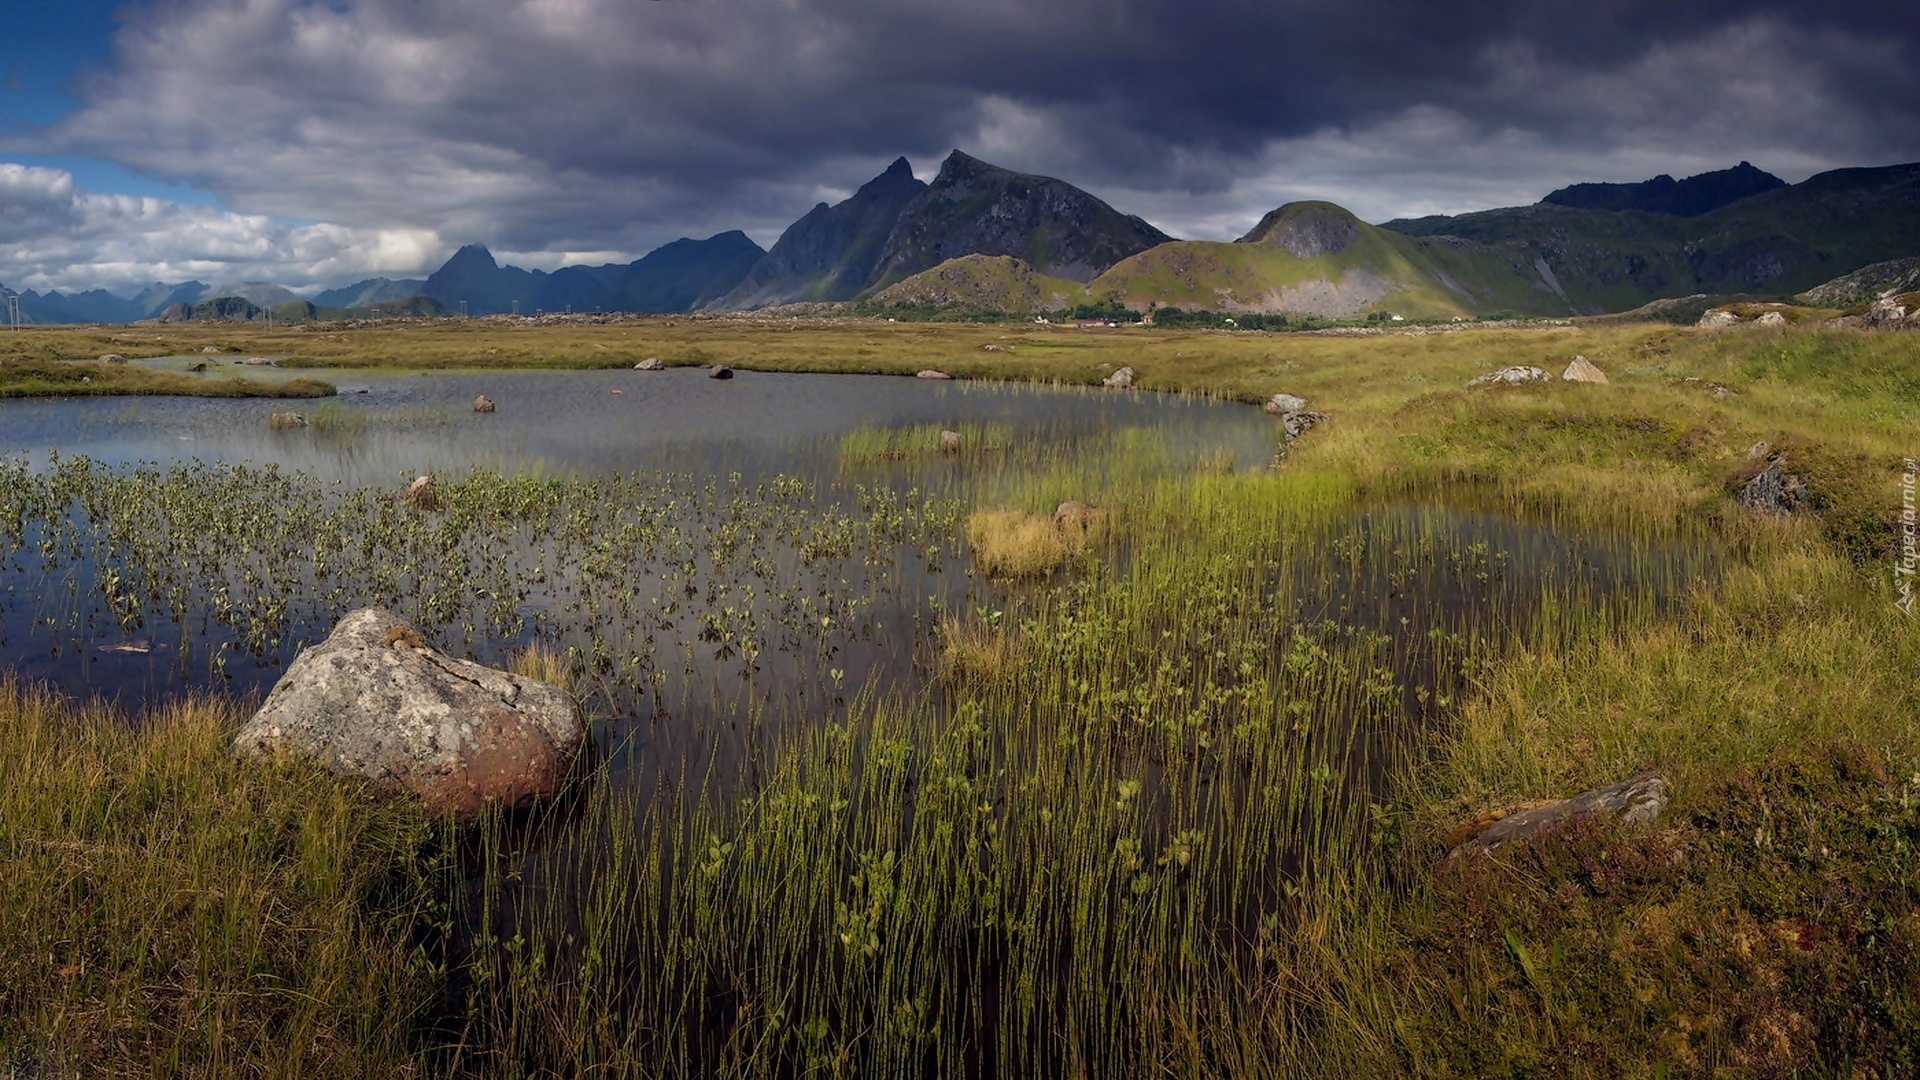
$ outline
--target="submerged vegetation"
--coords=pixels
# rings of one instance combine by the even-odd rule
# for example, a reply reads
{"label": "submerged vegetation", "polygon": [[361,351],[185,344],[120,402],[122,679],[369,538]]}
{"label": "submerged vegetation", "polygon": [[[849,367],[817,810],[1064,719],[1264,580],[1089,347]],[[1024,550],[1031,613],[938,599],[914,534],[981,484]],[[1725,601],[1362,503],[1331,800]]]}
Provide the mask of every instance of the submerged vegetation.
{"label": "submerged vegetation", "polygon": [[[1920,1037],[1920,631],[1895,605],[1891,563],[1902,472],[1920,442],[1920,360],[1896,336],[1616,326],[1351,338],[1189,334],[1131,337],[918,326],[862,359],[864,326],[786,330],[758,328],[759,367],[876,365],[1083,382],[1126,363],[1149,385],[1258,400],[1284,389],[1333,414],[1271,471],[1134,431],[1050,441],[1007,429],[961,427],[962,452],[940,453],[940,426],[856,431],[820,445],[830,480],[637,473],[571,478],[479,472],[436,477],[439,508],[256,466],[113,466],[78,458],[0,466],[0,610],[59,645],[168,635],[208,675],[279,662],[350,606],[388,603],[447,648],[568,685],[591,713],[599,752],[562,801],[463,834],[316,774],[243,769],[223,753],[241,709],[223,696],[123,717],[14,686],[0,695],[0,1061],[32,1070],[529,1075],[1910,1075]],[[1675,801],[1650,830],[1596,822],[1482,859],[1447,858],[1465,823],[1651,770],[1665,776]],[[1605,368],[1613,384],[1463,391],[1466,377],[1514,361],[1560,366],[1576,350]],[[1805,511],[1773,517],[1739,508],[1731,495],[1779,452],[1806,484]],[[658,330],[731,365],[742,329]],[[559,358],[615,340],[595,329],[546,345]]]}

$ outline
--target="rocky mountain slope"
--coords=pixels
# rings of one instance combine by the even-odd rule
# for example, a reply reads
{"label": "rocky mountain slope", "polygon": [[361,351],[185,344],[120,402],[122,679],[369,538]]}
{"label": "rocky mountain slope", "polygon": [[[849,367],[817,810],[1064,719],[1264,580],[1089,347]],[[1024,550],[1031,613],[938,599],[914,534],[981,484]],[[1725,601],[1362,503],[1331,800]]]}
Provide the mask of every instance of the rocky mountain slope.
{"label": "rocky mountain slope", "polygon": [[846,200],[833,206],[822,202],[788,228],[768,252],[752,268],[736,288],[710,305],[718,309],[746,309],[803,301],[849,301],[867,288],[885,245],[903,209],[922,194],[928,185],[915,178],[904,156]]}
{"label": "rocky mountain slope", "polygon": [[1830,171],[1797,184],[1743,197],[1691,218],[1634,209],[1606,210],[1547,203],[1444,217],[1391,221],[1382,226],[1413,237],[1439,239],[1518,268],[1531,265],[1553,276],[1567,299],[1566,310],[1583,313],[1629,310],[1659,298],[1701,293],[1786,295],[1804,290],[1871,263],[1920,254],[1920,164]]}
{"label": "rocky mountain slope", "polygon": [[902,211],[883,248],[869,287],[882,288],[956,257],[973,254],[1012,256],[1023,261],[1045,276],[1087,282],[1120,261],[1171,239],[1137,216],[1124,215],[1083,190],[1053,178],[1016,173],[982,162],[956,150],[947,158],[935,180]]}
{"label": "rocky mountain slope", "polygon": [[1834,279],[1798,295],[1794,299],[1809,306],[1829,308],[1847,308],[1871,302],[1886,294],[1899,295],[1920,290],[1920,256],[1872,264]]}

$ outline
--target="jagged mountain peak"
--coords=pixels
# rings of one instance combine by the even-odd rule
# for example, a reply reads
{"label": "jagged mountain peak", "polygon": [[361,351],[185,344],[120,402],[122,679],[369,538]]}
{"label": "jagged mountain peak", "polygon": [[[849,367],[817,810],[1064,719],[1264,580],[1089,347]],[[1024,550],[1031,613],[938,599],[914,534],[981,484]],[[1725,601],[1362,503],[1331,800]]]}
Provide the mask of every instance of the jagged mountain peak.
{"label": "jagged mountain peak", "polygon": [[1045,275],[1085,282],[1131,255],[1170,239],[1138,217],[1124,215],[1083,189],[1051,177],[1018,173],[980,160],[956,149],[947,157],[933,183],[899,214],[869,286],[882,287],[967,254],[1005,255],[1021,259]]}

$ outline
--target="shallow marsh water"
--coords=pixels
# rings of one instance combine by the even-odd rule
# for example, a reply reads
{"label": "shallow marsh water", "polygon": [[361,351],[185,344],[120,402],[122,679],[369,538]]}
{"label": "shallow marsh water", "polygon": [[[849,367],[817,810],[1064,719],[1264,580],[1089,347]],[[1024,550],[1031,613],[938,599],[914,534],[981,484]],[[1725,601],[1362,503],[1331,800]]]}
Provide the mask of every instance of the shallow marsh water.
{"label": "shallow marsh water", "polygon": [[[1292,512],[1292,488],[1247,474],[1272,461],[1275,423],[1248,407],[1141,394],[742,372],[729,382],[686,371],[346,373],[337,401],[81,400],[0,403],[0,658],[34,678],[135,703],[208,687],[258,695],[347,609],[379,602],[413,620],[441,647],[497,664],[530,640],[562,651],[587,694],[602,769],[571,803],[476,844],[462,901],[466,1006],[503,1042],[507,1065],[580,1073],[605,1060],[678,1061],[688,1073],[717,1070],[750,1041],[757,1069],[775,1076],[854,1053],[874,1071],[977,1073],[1051,1060],[1054,1072],[1115,1073],[1150,1057],[1164,1002],[1215,993],[1221,1014],[1247,1007],[1240,980],[1270,962],[1280,917],[1318,873],[1371,843],[1384,784],[1505,648],[1573,637],[1670,602],[1717,561],[1696,544],[1574,530],[1473,505],[1329,501],[1327,513]],[[1040,583],[1009,585],[971,577],[961,524],[968,509],[1010,503],[1039,511],[1076,496],[1136,513],[1092,562]],[[439,478],[440,508],[410,509],[392,496],[421,471]],[[955,671],[941,652],[967,633],[987,644],[977,671]],[[969,433],[960,456],[934,450],[942,427]],[[269,415],[306,414],[306,429],[270,430]],[[548,1032],[533,1017],[579,1017]]]}
{"label": "shallow marsh water", "polygon": [[[740,373],[730,381],[679,371],[347,373],[338,399],[318,403],[177,398],[34,400],[0,404],[0,556],[0,651],[27,677],[133,704],[206,687],[263,695],[294,655],[352,607],[379,602],[418,622],[443,647],[495,664],[534,639],[571,654],[595,691],[600,743],[632,760],[693,770],[747,753],[725,726],[831,709],[859,688],[913,684],[915,646],[938,611],[963,604],[972,584],[957,550],[958,495],[990,475],[1007,481],[1023,449],[1102,453],[1129,439],[1152,446],[1155,464],[1224,454],[1242,468],[1262,465],[1273,453],[1272,421],[1248,408],[1194,399],[877,377]],[[850,461],[840,445],[849,430],[915,430],[930,450],[942,426],[992,433],[1009,445],[911,461]],[[387,497],[421,472],[440,479],[445,509],[412,514]],[[273,430],[268,417],[291,410],[311,419],[308,428]],[[470,402],[483,393],[498,403],[494,414],[474,414]],[[675,739],[692,729],[703,733],[691,749]]]}

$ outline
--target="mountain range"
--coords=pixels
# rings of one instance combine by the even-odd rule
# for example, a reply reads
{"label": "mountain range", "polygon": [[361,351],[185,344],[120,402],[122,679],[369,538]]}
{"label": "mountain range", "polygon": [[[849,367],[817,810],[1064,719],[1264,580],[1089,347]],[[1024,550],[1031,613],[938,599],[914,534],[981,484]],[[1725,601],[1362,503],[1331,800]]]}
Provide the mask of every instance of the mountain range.
{"label": "mountain range", "polygon": [[127,299],[105,292],[20,294],[24,316],[34,322],[119,322],[150,318],[312,318],[354,314],[632,311],[658,313],[741,310],[803,302],[958,304],[1003,311],[1056,310],[1078,304],[1340,317],[1379,311],[1429,318],[1499,312],[1558,316],[1629,310],[1656,299],[1697,294],[1789,296],[1875,263],[1920,256],[1920,164],[1834,170],[1792,185],[1747,163],[1678,180],[1666,175],[1631,184],[1591,183],[1563,187],[1530,206],[1367,224],[1334,203],[1312,201],[1280,206],[1234,243],[1176,240],[1065,181],[1002,169],[955,150],[930,183],[918,180],[903,157],[839,204],[816,204],[765,251],[740,231],[672,242],[629,264],[566,267],[550,273],[500,265],[484,245],[464,246],[425,280],[373,278],[305,300],[271,283],[154,285]]}

